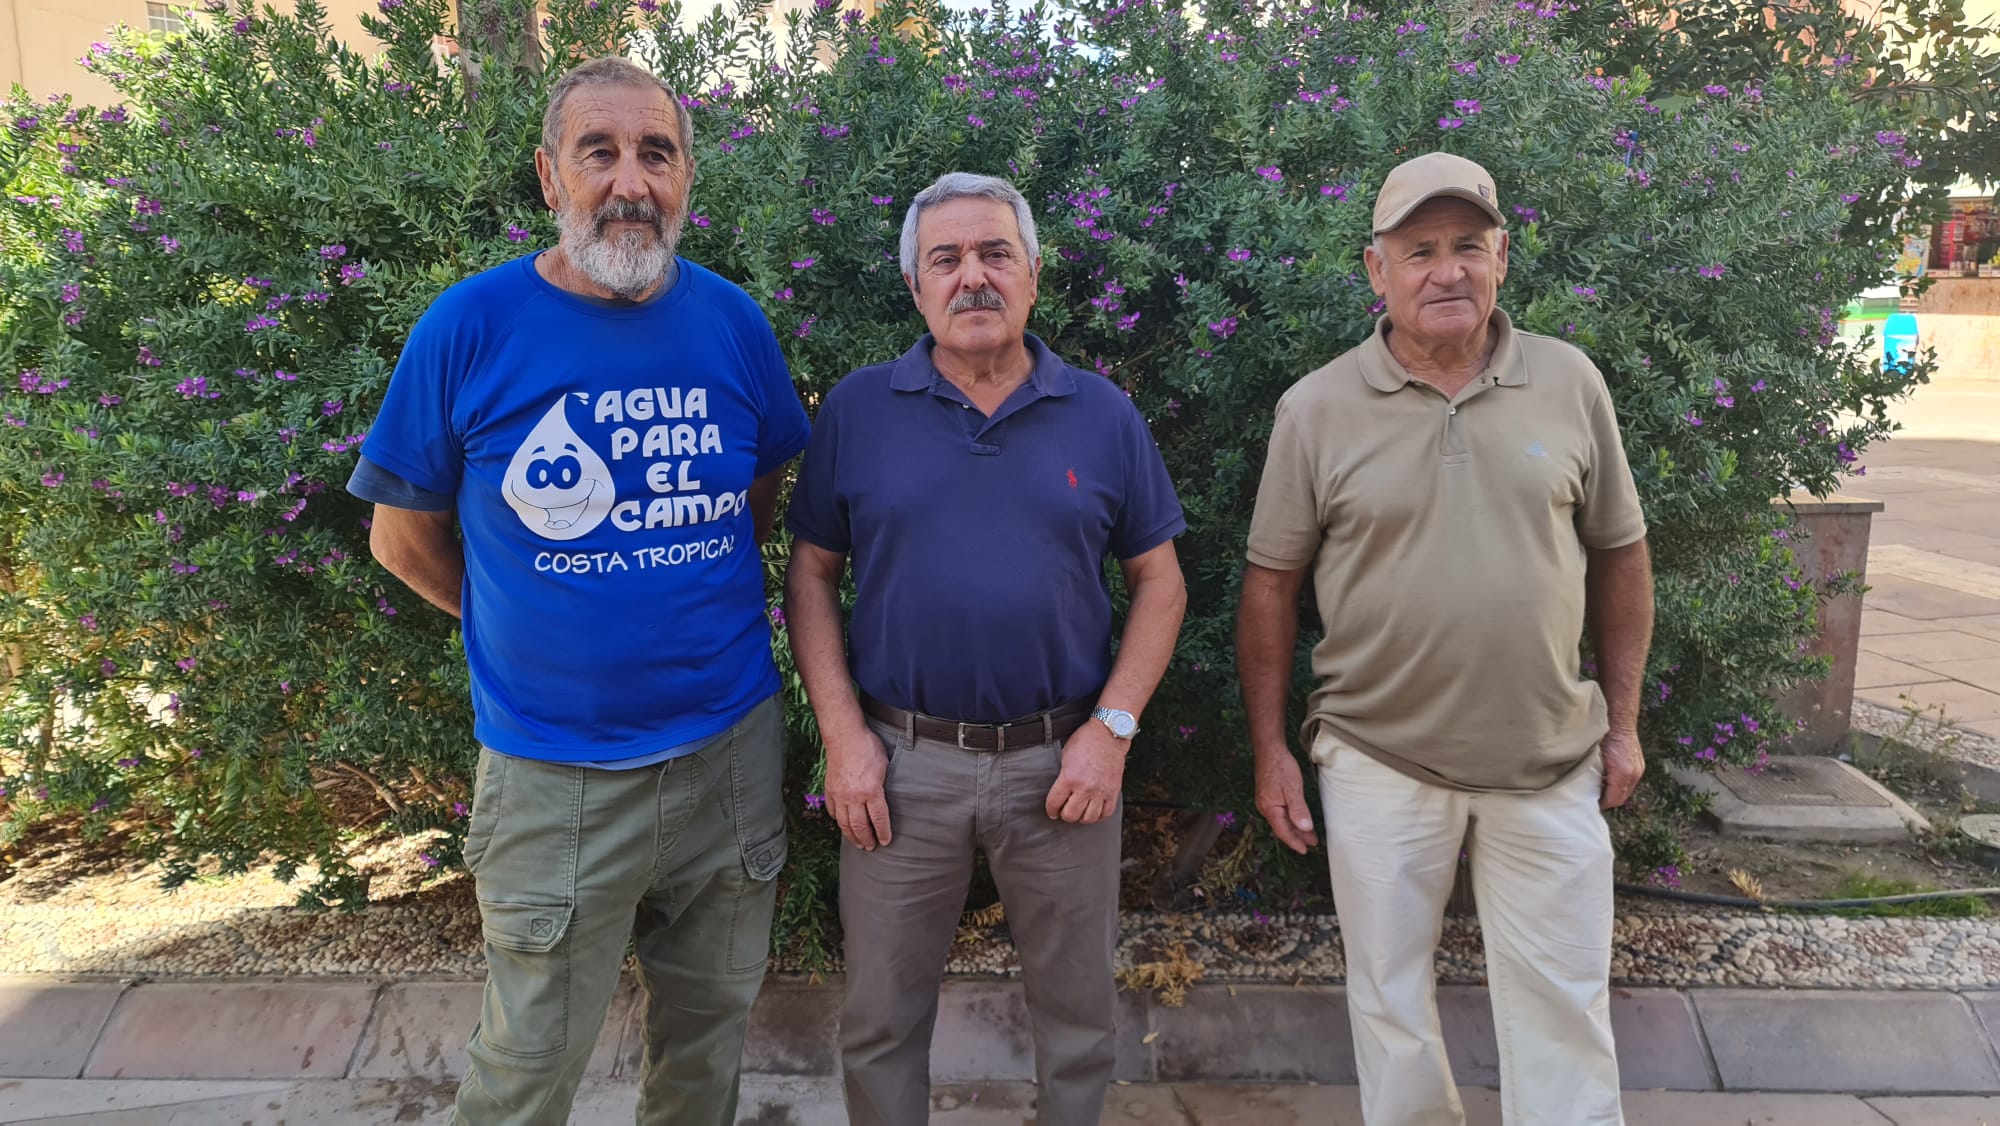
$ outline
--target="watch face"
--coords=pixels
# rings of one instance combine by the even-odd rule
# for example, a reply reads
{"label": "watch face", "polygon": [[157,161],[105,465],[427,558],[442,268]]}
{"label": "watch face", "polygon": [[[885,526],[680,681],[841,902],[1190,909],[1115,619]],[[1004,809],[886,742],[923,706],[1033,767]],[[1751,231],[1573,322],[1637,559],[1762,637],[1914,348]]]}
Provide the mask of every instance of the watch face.
{"label": "watch face", "polygon": [[1131,737],[1136,731],[1136,722],[1130,714],[1120,711],[1110,711],[1106,717],[1108,724],[1114,735],[1122,739]]}

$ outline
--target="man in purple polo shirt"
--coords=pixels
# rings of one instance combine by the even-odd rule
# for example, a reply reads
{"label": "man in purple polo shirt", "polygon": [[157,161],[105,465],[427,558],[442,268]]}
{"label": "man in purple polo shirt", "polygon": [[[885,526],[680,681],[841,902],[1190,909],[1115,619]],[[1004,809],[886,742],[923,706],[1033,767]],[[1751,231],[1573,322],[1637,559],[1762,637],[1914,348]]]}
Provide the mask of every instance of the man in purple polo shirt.
{"label": "man in purple polo shirt", "polygon": [[[1143,419],[1115,383],[1066,365],[1025,329],[1042,265],[1033,220],[1022,194],[1000,179],[952,172],[917,195],[902,227],[901,270],[930,331],[898,360],[853,371],[822,402],[788,514],[794,540],[786,593],[792,645],[827,747],[826,806],[844,833],[840,886],[847,987],[841,1034],[847,1107],[853,1126],[916,1126],[929,1120],[929,1049],[941,979],[978,850],[985,850],[1021,958],[1036,1049],[1040,1126],[1095,1126],[1112,1076],[1122,769],[1131,738],[1173,652],[1187,598],[1172,540],[1186,527],[1171,481]],[[1117,558],[1132,599],[1115,662],[1106,558]],[[857,595],[845,647],[837,586],[851,555]]]}

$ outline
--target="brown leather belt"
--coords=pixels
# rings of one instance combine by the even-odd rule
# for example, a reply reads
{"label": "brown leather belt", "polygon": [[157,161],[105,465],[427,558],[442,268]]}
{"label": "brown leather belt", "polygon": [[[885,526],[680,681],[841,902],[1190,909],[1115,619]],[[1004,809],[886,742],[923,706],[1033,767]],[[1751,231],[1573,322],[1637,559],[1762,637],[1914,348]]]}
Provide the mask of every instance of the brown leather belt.
{"label": "brown leather belt", "polygon": [[962,750],[992,752],[1023,748],[1066,739],[1088,720],[1095,705],[1094,701],[1083,701],[1019,720],[1000,724],[961,723],[905,710],[863,694],[860,702],[866,715],[898,728],[912,731],[918,737],[952,743]]}

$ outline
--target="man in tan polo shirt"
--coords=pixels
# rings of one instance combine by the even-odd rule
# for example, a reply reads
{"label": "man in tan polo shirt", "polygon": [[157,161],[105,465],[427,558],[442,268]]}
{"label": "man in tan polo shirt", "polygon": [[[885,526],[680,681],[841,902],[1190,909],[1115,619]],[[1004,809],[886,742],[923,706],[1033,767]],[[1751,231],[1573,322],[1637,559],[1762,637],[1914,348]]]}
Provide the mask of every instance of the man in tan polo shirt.
{"label": "man in tan polo shirt", "polygon": [[[1654,608],[1644,522],[1603,377],[1579,350],[1517,329],[1495,303],[1510,247],[1491,176],[1467,159],[1436,152],[1396,167],[1379,192],[1367,269],[1388,310],[1369,339],[1293,385],[1279,402],[1250,534],[1238,635],[1239,666],[1256,760],[1258,806],[1281,841],[1302,854],[1318,840],[1285,726],[1300,591],[1310,575],[1326,637],[1312,651],[1316,684],[1301,738],[1318,770],[1333,888],[1346,950],[1349,1004],[1367,1126],[1458,1126],[1464,1119],[1445,1054],[1435,1002],[1433,960],[1461,848],[1469,850],[1499,1040],[1503,1114],[1509,1126],[1598,1126],[1623,1122],[1607,1000],[1613,911],[1611,842],[1599,808],[1625,803],[1644,772],[1636,721]],[[1579,644],[1588,620],[1598,679],[1581,674]]]}

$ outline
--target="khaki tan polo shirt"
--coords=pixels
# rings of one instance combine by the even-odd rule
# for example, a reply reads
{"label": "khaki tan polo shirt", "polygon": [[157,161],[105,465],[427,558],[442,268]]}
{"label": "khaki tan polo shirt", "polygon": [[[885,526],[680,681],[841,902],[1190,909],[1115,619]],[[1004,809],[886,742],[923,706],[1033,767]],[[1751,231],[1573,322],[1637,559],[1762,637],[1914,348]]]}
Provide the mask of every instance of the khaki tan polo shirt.
{"label": "khaki tan polo shirt", "polygon": [[1507,315],[1494,311],[1498,340],[1487,371],[1452,399],[1411,377],[1388,350],[1386,317],[1368,340],[1297,382],[1280,400],[1249,537],[1249,561],[1277,571],[1311,567],[1325,637],[1312,652],[1316,681],[1302,738],[1310,748],[1320,728],[1418,780],[1470,791],[1538,791],[1556,784],[1589,755],[1609,726],[1600,687],[1580,674],[1579,644],[1584,624],[1586,548],[1615,548],[1642,539],[1646,529],[1605,381],[1581,351],[1550,338],[1515,331]]}

